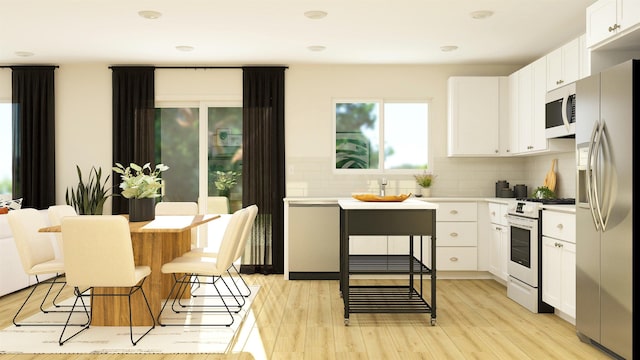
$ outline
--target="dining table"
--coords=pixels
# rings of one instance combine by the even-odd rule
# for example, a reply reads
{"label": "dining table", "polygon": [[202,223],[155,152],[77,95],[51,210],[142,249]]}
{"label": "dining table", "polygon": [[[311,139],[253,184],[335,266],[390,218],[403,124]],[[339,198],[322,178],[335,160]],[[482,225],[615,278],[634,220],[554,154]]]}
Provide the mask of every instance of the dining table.
{"label": "dining table", "polygon": [[[207,214],[205,215],[173,216],[156,216],[152,221],[129,222],[135,265],[150,266],[151,273],[145,280],[142,287],[146,296],[155,319],[159,315],[163,301],[167,299],[175,280],[171,274],[162,274],[161,269],[162,265],[191,250],[191,229],[222,217],[217,214]],[[127,296],[101,296],[99,295],[120,294],[127,293],[130,288],[102,288],[96,287],[91,290],[91,325],[108,326],[129,326],[129,303]],[[132,322],[133,326],[151,325],[153,321],[150,317],[143,296],[131,296],[131,310]],[[39,232],[61,232],[61,225],[40,228]],[[190,290],[188,289],[182,293],[184,298],[190,297]]]}

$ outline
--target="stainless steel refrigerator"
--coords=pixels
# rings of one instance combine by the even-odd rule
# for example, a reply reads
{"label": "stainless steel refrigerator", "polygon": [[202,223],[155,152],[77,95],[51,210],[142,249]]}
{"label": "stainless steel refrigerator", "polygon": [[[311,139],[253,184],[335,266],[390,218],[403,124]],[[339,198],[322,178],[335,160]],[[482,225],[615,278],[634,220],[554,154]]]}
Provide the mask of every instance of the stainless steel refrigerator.
{"label": "stainless steel refrigerator", "polygon": [[589,342],[618,357],[629,359],[633,358],[633,289],[634,281],[633,230],[634,216],[633,167],[634,163],[633,124],[640,122],[640,60],[631,60],[576,82],[576,159],[577,166],[576,223],[576,331],[581,340]]}

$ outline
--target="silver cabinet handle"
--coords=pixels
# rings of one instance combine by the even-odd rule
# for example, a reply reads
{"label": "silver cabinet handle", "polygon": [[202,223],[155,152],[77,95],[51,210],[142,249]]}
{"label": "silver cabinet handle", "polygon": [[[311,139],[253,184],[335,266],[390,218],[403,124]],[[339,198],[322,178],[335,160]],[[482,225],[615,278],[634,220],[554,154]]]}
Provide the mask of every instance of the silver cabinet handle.
{"label": "silver cabinet handle", "polygon": [[492,211],[491,214],[491,216],[495,216],[496,215],[495,211]]}
{"label": "silver cabinet handle", "polygon": [[458,235],[458,233],[457,232],[454,232],[450,233],[450,236],[453,237],[457,237]]}
{"label": "silver cabinet handle", "polygon": [[556,242],[554,244],[555,247],[562,248],[563,246],[563,244]]}
{"label": "silver cabinet handle", "polygon": [[562,230],[563,228],[563,224],[559,223],[561,224],[557,224],[557,229]]}
{"label": "silver cabinet handle", "polygon": [[455,210],[451,210],[450,213],[450,214],[454,215],[458,214],[458,211],[454,209]]}
{"label": "silver cabinet handle", "polygon": [[458,260],[458,258],[456,257],[452,257],[451,256],[450,261],[455,262],[459,261]]}

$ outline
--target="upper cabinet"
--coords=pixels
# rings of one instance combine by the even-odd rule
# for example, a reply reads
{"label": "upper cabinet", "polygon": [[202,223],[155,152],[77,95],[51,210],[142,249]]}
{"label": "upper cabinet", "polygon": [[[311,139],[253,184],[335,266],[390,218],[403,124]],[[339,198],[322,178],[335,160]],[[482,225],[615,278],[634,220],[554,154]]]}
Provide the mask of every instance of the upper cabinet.
{"label": "upper cabinet", "polygon": [[510,154],[508,134],[508,84],[507,77],[483,76],[472,76],[468,77],[450,77],[448,83],[448,156],[500,156]]}
{"label": "upper cabinet", "polygon": [[546,56],[547,75],[546,84],[547,91],[557,88],[576,81],[581,77],[581,38],[579,37],[559,48],[553,51]]}
{"label": "upper cabinet", "polygon": [[636,0],[600,0],[587,8],[586,15],[586,44],[589,49],[603,44],[613,39],[628,33],[636,28],[640,25],[640,1]]}
{"label": "upper cabinet", "polygon": [[515,139],[516,143],[511,145],[515,154],[522,154],[547,150],[547,140],[545,134],[545,106],[546,84],[546,59],[542,58],[526,66],[517,72],[517,96],[513,99],[517,102],[513,105],[517,108],[515,115],[511,120],[511,126],[517,128]]}

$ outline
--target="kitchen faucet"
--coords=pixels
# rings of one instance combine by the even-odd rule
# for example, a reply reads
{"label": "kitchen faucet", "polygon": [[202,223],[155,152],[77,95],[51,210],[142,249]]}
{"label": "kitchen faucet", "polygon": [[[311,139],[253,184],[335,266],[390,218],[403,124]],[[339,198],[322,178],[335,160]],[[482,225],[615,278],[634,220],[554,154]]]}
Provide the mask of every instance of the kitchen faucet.
{"label": "kitchen faucet", "polygon": [[380,182],[380,196],[385,196],[385,188],[387,184],[387,180],[386,178],[382,178]]}

